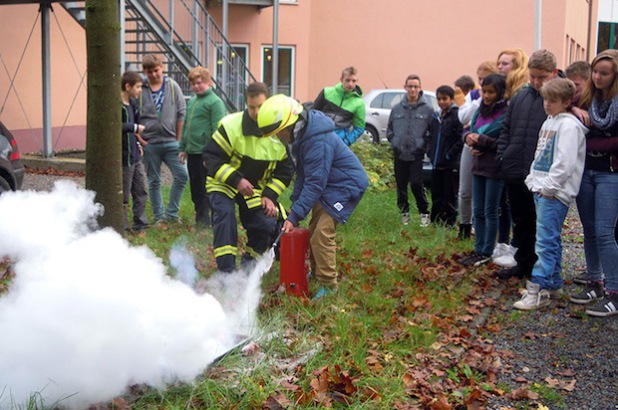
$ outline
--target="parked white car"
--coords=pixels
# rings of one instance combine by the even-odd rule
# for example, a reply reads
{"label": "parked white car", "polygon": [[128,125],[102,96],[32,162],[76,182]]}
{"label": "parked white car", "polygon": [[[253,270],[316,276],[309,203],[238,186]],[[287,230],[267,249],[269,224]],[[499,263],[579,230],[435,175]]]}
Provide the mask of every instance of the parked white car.
{"label": "parked white car", "polygon": [[[365,132],[372,142],[377,143],[382,141],[386,141],[386,131],[391,110],[395,106],[407,95],[405,89],[377,89],[372,90],[363,97],[366,107],[366,127]],[[435,112],[439,109],[435,93],[423,90],[423,97],[428,98],[433,106]]]}

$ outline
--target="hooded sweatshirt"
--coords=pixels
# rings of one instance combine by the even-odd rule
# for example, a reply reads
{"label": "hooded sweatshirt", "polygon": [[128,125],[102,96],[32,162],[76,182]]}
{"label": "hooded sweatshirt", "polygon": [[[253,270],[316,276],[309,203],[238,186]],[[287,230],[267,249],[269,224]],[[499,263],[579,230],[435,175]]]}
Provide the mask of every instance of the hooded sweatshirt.
{"label": "hooded sweatshirt", "polygon": [[306,217],[313,207],[319,202],[326,211],[337,221],[342,224],[346,222],[361,199],[368,185],[368,177],[358,158],[334,132],[334,122],[321,112],[317,110],[308,110],[307,115],[307,124],[295,136],[295,141],[292,147],[292,152],[297,161],[296,166],[297,175],[291,199],[293,202],[288,219],[295,225]]}
{"label": "hooded sweatshirt", "polygon": [[538,192],[545,196],[556,198],[568,206],[578,194],[585,163],[586,149],[585,134],[589,131],[576,117],[569,113],[562,113],[555,116],[550,116],[543,124],[540,131],[534,159],[530,168],[530,173],[524,181],[531,192]]}

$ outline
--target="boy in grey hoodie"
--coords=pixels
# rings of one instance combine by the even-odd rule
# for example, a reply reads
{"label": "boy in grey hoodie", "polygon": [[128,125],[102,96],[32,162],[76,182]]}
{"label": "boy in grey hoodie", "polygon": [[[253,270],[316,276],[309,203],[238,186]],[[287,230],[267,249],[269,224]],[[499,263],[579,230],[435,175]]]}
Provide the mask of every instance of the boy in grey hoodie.
{"label": "boy in grey hoodie", "polygon": [[522,310],[533,310],[548,305],[552,296],[560,294],[563,283],[561,272],[562,247],[560,238],[562,227],[570,205],[578,194],[584,167],[586,152],[585,135],[588,131],[575,116],[567,112],[575,93],[575,86],[570,79],[556,78],[544,84],[541,90],[544,109],[548,117],[543,124],[540,131],[535,156],[525,183],[534,196],[537,219],[537,227],[535,249],[538,259],[533,267],[531,280],[527,284],[522,299],[514,304],[514,308]]}
{"label": "boy in grey hoodie", "polygon": [[[180,203],[184,189],[188,179],[188,172],[185,164],[181,164],[178,157],[179,151],[179,143],[186,109],[186,105],[182,91],[178,84],[172,79],[163,75],[163,62],[160,56],[153,54],[149,54],[142,59],[142,67],[147,78],[143,85],[143,92],[140,98],[140,121],[146,127],[142,135],[146,143],[144,147],[144,160],[146,167],[150,199],[155,221],[167,220],[177,222]],[[163,162],[167,165],[173,175],[173,182],[167,206],[164,211],[161,190],[161,166]]]}

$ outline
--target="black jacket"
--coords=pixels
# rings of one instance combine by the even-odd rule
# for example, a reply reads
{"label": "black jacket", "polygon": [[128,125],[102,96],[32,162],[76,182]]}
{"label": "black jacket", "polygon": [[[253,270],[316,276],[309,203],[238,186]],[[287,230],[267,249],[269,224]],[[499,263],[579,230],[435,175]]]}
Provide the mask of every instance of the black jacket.
{"label": "black jacket", "polygon": [[500,162],[503,177],[505,181],[510,183],[523,182],[528,174],[535,154],[539,131],[547,116],[543,107],[543,98],[532,86],[528,85],[520,90],[511,100],[502,127],[502,131],[499,137],[497,151],[497,157]]}
{"label": "black jacket", "polygon": [[463,127],[458,118],[458,107],[453,104],[442,118],[439,113],[435,113],[430,128],[431,140],[429,144],[428,155],[433,165],[434,169],[458,169],[463,145],[462,137]]}

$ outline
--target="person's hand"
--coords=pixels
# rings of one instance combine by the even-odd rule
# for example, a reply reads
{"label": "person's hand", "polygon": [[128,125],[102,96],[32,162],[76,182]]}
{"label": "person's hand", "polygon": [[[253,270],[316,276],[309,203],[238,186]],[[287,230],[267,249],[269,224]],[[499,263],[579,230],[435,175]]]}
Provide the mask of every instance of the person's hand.
{"label": "person's hand", "polygon": [[142,147],[146,147],[148,144],[148,142],[144,139],[142,138],[141,134],[136,134],[136,136],[139,142]]}
{"label": "person's hand", "polygon": [[137,129],[136,134],[140,134],[141,135],[145,129],[145,126],[141,124],[137,124]]}
{"label": "person's hand", "polygon": [[473,146],[477,144],[479,139],[479,135],[475,133],[470,133],[466,135],[466,140],[465,138],[466,145],[471,146]]}
{"label": "person's hand", "polygon": [[588,127],[590,126],[590,118],[588,112],[578,107],[572,107],[571,111],[573,115],[575,115],[582,123]]}
{"label": "person's hand", "polygon": [[273,217],[277,215],[278,211],[276,206],[270,198],[266,197],[262,197],[262,201],[261,201],[264,212],[267,217]]}
{"label": "person's hand", "polygon": [[187,153],[185,152],[179,152],[178,154],[178,158],[180,163],[183,164],[186,162],[187,157]]}
{"label": "person's hand", "polygon": [[238,184],[236,188],[241,195],[246,196],[252,196],[254,195],[253,186],[246,178],[242,178]]}
{"label": "person's hand", "polygon": [[480,156],[484,154],[484,152],[477,149],[472,148],[474,149],[470,150],[472,151],[472,155],[475,156]]}
{"label": "person's hand", "polygon": [[143,148],[141,144],[138,144],[139,154],[140,152],[140,157],[143,157],[144,156],[144,152]]}
{"label": "person's hand", "polygon": [[282,229],[281,229],[284,233],[288,233],[294,229],[295,227],[293,223],[288,220],[286,220],[283,225]]}

